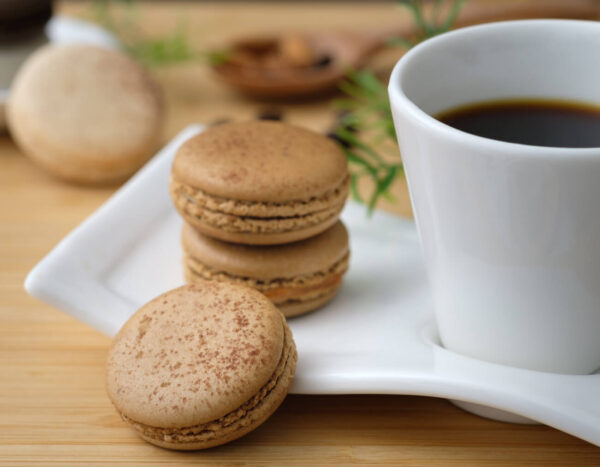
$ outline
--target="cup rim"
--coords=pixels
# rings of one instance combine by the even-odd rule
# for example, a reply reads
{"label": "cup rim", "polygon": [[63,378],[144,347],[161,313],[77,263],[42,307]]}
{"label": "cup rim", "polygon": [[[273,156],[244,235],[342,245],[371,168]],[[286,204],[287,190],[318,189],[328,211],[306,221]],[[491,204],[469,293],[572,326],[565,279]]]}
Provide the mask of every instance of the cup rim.
{"label": "cup rim", "polygon": [[402,87],[401,83],[408,67],[410,67],[415,57],[419,55],[424,51],[439,44],[449,37],[466,36],[480,33],[484,30],[520,28],[527,29],[533,26],[540,26],[569,27],[585,25],[600,29],[600,22],[588,20],[562,19],[532,19],[530,20],[515,20],[494,22],[465,27],[438,35],[421,42],[409,50],[396,64],[390,76],[388,87],[388,93],[391,105],[396,105],[404,110],[408,114],[420,125],[437,132],[459,143],[468,144],[477,144],[481,147],[493,151],[504,152],[508,155],[516,153],[523,154],[556,157],[561,156],[578,156],[584,158],[600,156],[600,146],[579,148],[529,145],[492,139],[476,135],[459,130],[438,120],[421,109],[406,95]]}

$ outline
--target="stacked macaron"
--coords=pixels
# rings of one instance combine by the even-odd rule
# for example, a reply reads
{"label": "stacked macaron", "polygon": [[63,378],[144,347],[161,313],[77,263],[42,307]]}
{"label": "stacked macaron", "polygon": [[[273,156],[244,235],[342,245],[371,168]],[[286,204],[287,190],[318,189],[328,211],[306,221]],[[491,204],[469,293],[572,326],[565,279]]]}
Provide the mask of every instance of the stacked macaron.
{"label": "stacked macaron", "polygon": [[172,169],[170,189],[174,204],[185,221],[182,238],[186,280],[192,283],[208,280],[232,282],[251,286],[266,295],[288,317],[314,310],[334,298],[348,267],[348,233],[338,218],[349,192],[349,176],[346,158],[338,146],[327,138],[311,131],[279,122],[255,121],[223,124],[209,129],[185,142],[176,155]]}

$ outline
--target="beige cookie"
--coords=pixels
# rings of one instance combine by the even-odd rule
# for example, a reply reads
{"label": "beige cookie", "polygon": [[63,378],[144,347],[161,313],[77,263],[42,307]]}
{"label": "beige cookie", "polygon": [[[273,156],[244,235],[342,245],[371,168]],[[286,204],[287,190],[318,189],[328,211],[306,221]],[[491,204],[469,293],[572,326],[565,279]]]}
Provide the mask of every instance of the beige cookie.
{"label": "beige cookie", "polygon": [[185,223],[182,233],[182,244],[184,252],[184,270],[187,281],[193,283],[206,280],[216,280],[236,283],[253,287],[269,298],[288,318],[311,311],[327,303],[336,295],[349,264],[349,247],[348,234],[342,222],[338,222],[324,232],[308,239],[288,244],[267,246],[233,244],[214,239],[199,233],[192,227]]}
{"label": "beige cookie", "polygon": [[138,435],[150,443],[163,447],[180,450],[204,449],[229,442],[253,430],[269,418],[285,398],[292,383],[297,355],[292,336],[283,316],[268,299],[255,290],[234,284],[205,281],[200,284],[184,286],[161,295],[144,306],[129,319],[115,338],[110,350],[107,365],[107,391],[111,400],[123,419],[129,422]]}
{"label": "beige cookie", "polygon": [[336,222],[347,198],[349,187],[349,176],[346,158],[338,145],[326,137],[308,130],[278,122],[253,121],[223,124],[209,129],[187,141],[178,151],[173,164],[170,189],[175,206],[187,222],[206,235],[229,242],[249,244],[280,244],[305,239],[324,231]]}
{"label": "beige cookie", "polygon": [[120,52],[89,45],[49,45],[40,49],[27,60],[14,79],[7,109],[7,116],[10,132],[23,152],[51,174],[67,181],[86,184],[105,184],[124,180],[140,167],[154,152],[160,140],[164,116],[162,100],[157,86],[148,74],[135,62]]}

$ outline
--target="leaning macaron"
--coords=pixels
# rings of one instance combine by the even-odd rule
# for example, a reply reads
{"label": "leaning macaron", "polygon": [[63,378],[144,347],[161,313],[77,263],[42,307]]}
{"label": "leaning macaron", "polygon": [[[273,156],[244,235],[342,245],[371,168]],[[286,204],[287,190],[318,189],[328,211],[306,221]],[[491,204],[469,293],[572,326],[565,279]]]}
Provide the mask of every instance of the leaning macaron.
{"label": "leaning macaron", "polygon": [[107,367],[107,389],[109,397],[122,418],[130,424],[141,438],[158,446],[179,450],[203,449],[229,442],[253,430],[267,419],[283,401],[292,383],[297,355],[291,333],[282,314],[263,295],[252,289],[238,285],[206,281],[201,284],[184,286],[167,292],[145,305],[128,320],[115,338],[109,352]]}
{"label": "leaning macaron", "polygon": [[234,244],[217,240],[199,233],[193,228],[185,223],[182,233],[182,244],[184,252],[184,270],[187,281],[193,283],[214,280],[242,284],[255,288],[271,300],[288,317],[299,315],[319,308],[331,300],[338,292],[349,263],[349,248],[348,233],[342,222],[338,221],[333,226],[320,234],[305,240],[283,245],[257,246]]}
{"label": "leaning macaron", "polygon": [[124,180],[142,165],[153,153],[160,139],[164,116],[164,108],[158,86],[141,66],[123,53],[94,46],[93,45],[46,45],[28,58],[14,79],[7,107],[7,118],[11,134],[23,152],[47,172],[66,181],[83,184],[105,184]]}
{"label": "leaning macaron", "polygon": [[253,121],[224,124],[211,128],[185,142],[176,155],[172,169],[170,189],[175,206],[187,222],[206,235],[229,242],[248,244],[281,244],[305,239],[324,231],[336,222],[347,198],[350,180],[346,158],[337,144],[324,136],[311,131],[279,122]]}

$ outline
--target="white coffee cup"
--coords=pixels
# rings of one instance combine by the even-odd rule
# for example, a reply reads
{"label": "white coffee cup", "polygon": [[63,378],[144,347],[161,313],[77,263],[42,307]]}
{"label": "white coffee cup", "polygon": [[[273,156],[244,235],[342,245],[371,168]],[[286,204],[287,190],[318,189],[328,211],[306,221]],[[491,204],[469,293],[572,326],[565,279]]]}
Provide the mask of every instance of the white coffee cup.
{"label": "white coffee cup", "polygon": [[462,132],[438,121],[431,115],[470,103],[515,98],[546,98],[579,101],[600,106],[600,23],[568,20],[530,20],[493,23],[460,29],[423,42],[404,55],[392,73],[389,90],[396,131],[408,181],[414,213],[424,251],[441,343],[450,350],[490,362],[548,372],[586,374],[600,368],[600,148],[549,148],[496,141]]}

